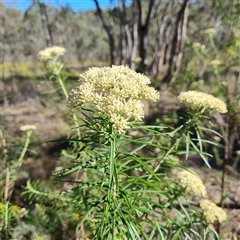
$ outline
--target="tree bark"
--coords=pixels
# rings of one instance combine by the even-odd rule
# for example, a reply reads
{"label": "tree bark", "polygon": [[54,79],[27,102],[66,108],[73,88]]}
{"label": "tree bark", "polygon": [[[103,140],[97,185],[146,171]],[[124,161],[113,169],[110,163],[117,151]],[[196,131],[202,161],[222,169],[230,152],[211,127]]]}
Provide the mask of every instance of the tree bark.
{"label": "tree bark", "polygon": [[184,0],[184,1],[180,10],[178,14],[177,19],[175,31],[173,39],[171,54],[169,61],[169,68],[166,76],[164,77],[163,82],[167,83],[169,86],[175,80],[176,76],[179,72],[184,48],[185,44],[187,28],[190,0]]}
{"label": "tree bark", "polygon": [[41,19],[42,29],[44,33],[46,42],[46,46],[49,47],[53,46],[54,44],[54,42],[51,29],[51,23],[50,25],[48,15],[46,9],[46,5],[38,0],[37,0],[38,6],[39,4]]}
{"label": "tree bark", "polygon": [[167,13],[167,14],[161,17],[159,15],[158,20],[158,27],[159,27],[157,36],[156,37],[154,46],[154,55],[151,66],[150,68],[154,77],[154,78],[158,79],[160,74],[162,74],[167,69],[168,65],[167,57],[169,53],[169,44],[171,43],[172,39],[171,31],[172,27],[172,19],[171,14]]}
{"label": "tree bark", "polygon": [[115,43],[113,35],[112,35],[110,27],[107,25],[105,19],[104,19],[102,11],[99,5],[98,0],[92,0],[95,2],[97,10],[97,12],[101,20],[103,27],[105,30],[108,36],[109,41],[110,53],[110,64],[113,65],[115,64]]}
{"label": "tree bark", "polygon": [[125,64],[128,62],[129,56],[128,57],[129,52],[127,50],[127,37],[126,26],[127,28],[126,21],[126,9],[125,0],[119,0],[119,6],[118,11],[119,9],[120,25],[120,38],[119,42],[120,54],[119,64]]}
{"label": "tree bark", "polygon": [[134,1],[132,5],[132,45],[130,55],[130,68],[133,70],[137,69],[136,68],[136,62],[137,52],[138,36],[138,19],[137,12],[136,1]]}
{"label": "tree bark", "polygon": [[141,59],[139,71],[144,72],[146,71],[146,67],[147,65],[146,61],[148,44],[148,34],[151,16],[153,11],[153,8],[155,0],[150,0],[149,2],[147,16],[145,21],[143,24],[143,15],[142,11],[143,11],[142,7],[141,0],[136,0],[137,5],[139,14],[138,23],[139,41],[139,55]]}

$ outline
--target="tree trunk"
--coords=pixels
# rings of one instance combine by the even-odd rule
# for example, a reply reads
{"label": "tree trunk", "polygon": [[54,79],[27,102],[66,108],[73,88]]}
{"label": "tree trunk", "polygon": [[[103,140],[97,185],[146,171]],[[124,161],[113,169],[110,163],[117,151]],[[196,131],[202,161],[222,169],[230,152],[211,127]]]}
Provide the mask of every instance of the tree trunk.
{"label": "tree trunk", "polygon": [[132,46],[130,56],[130,68],[133,70],[137,69],[136,68],[136,62],[137,52],[138,36],[138,18],[137,14],[136,1],[134,1],[132,5],[133,6],[132,9]]}
{"label": "tree trunk", "polygon": [[125,65],[127,61],[129,52],[127,50],[127,42],[126,21],[126,9],[125,0],[119,0],[119,6],[118,11],[119,9],[120,25],[120,38],[119,42],[120,56],[119,63],[120,65],[124,64]]}
{"label": "tree trunk", "polygon": [[184,48],[185,44],[186,35],[188,18],[188,14],[189,10],[190,0],[184,0],[184,1],[180,10],[178,14],[177,19],[175,31],[173,39],[171,54],[169,61],[169,67],[167,75],[164,77],[163,82],[167,83],[169,86],[175,80],[176,76],[179,72]]}
{"label": "tree trunk", "polygon": [[54,44],[51,28],[51,24],[49,22],[48,15],[46,10],[46,6],[43,2],[42,4],[39,0],[37,0],[40,9],[41,21],[42,25],[42,29],[44,33],[46,42],[46,46],[49,47],[53,46]]}
{"label": "tree trunk", "polygon": [[159,27],[155,42],[155,47],[154,51],[155,55],[152,62],[151,67],[152,74],[154,78],[158,79],[160,74],[164,73],[165,72],[168,66],[167,55],[168,57],[169,44],[172,40],[171,29],[172,31],[172,19],[171,14],[167,14],[161,17],[158,17],[158,27]]}
{"label": "tree trunk", "polygon": [[143,22],[142,17],[143,19],[143,12],[142,14],[143,9],[142,7],[141,0],[136,0],[139,14],[138,30],[139,34],[139,55],[141,59],[139,71],[144,72],[146,71],[146,67],[147,65],[146,61],[148,44],[148,32],[150,23],[150,19],[153,11],[153,7],[155,0],[150,0],[149,2],[148,11],[146,19],[144,23]]}
{"label": "tree trunk", "polygon": [[113,65],[115,64],[115,43],[113,35],[112,35],[110,27],[107,25],[103,16],[101,9],[99,5],[98,0],[93,0],[95,3],[97,8],[97,12],[101,20],[103,26],[108,36],[109,41],[110,53],[110,64]]}

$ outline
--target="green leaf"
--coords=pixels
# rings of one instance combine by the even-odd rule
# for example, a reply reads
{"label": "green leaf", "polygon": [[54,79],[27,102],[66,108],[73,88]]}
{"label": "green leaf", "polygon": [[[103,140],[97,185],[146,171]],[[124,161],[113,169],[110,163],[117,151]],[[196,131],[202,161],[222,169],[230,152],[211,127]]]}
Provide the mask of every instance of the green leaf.
{"label": "green leaf", "polygon": [[[165,238],[161,229],[161,227],[160,227],[158,222],[156,222],[157,229],[161,237],[161,238],[160,238],[161,240],[165,240]],[[166,229],[166,227],[164,226],[164,229]],[[166,231],[166,230],[165,231]]]}
{"label": "green leaf", "polygon": [[179,236],[180,235],[183,228],[184,227],[180,227],[171,239],[172,240],[176,240]]}
{"label": "green leaf", "polygon": [[203,150],[202,140],[200,135],[197,129],[196,128],[197,137],[200,149],[201,153]]}
{"label": "green leaf", "polygon": [[191,139],[190,138],[190,134],[191,133],[187,132],[186,139],[186,155],[185,159],[188,159],[189,154],[189,150]]}
{"label": "green leaf", "polygon": [[82,225],[88,216],[94,211],[96,207],[94,206],[92,206],[84,215],[82,218],[82,219],[78,225],[77,225],[76,229],[79,229]]}
{"label": "green leaf", "polygon": [[133,159],[145,168],[148,172],[152,174],[152,176],[153,176],[158,180],[160,180],[153,170],[139,158],[134,156],[132,156],[132,160]]}
{"label": "green leaf", "polygon": [[222,135],[216,131],[215,130],[202,127],[199,127],[199,129],[210,132],[217,135],[218,136],[222,138]]}

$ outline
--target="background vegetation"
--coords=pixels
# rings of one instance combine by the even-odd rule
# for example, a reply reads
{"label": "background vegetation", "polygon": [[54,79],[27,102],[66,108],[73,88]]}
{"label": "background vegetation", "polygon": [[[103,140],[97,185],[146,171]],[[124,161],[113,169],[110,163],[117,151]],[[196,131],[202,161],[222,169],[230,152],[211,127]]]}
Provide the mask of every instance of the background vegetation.
{"label": "background vegetation", "polygon": [[[78,13],[68,8],[54,8],[35,0],[25,13],[15,9],[7,8],[1,3],[1,71],[2,75],[1,86],[1,167],[1,197],[0,214],[6,210],[6,202],[10,200],[8,219],[2,220],[9,223],[7,237],[14,233],[17,239],[76,239],[76,226],[79,221],[79,216],[74,209],[64,207],[64,199],[57,201],[50,195],[47,200],[41,196],[43,189],[54,192],[58,189],[66,190],[72,187],[70,183],[54,183],[52,172],[68,164],[61,162],[69,156],[68,150],[69,144],[65,142],[46,142],[55,139],[63,139],[69,137],[71,128],[75,127],[67,116],[69,112],[64,95],[58,84],[49,80],[44,65],[37,60],[37,53],[46,47],[56,45],[64,47],[67,51],[61,60],[65,65],[63,79],[68,90],[77,85],[78,75],[89,67],[125,64],[132,69],[150,76],[154,87],[160,91],[161,100],[145,107],[145,124],[159,123],[176,127],[182,124],[183,113],[175,98],[181,91],[196,90],[209,93],[225,101],[229,107],[226,115],[212,114],[212,128],[221,134],[223,138],[215,138],[219,146],[206,146],[207,152],[213,156],[207,160],[214,169],[207,170],[195,155],[189,155],[189,159],[181,164],[191,167],[200,174],[209,188],[210,198],[226,209],[230,215],[228,222],[222,226],[222,239],[240,237],[239,215],[240,201],[239,189],[240,150],[240,0],[182,1],[135,0],[127,7],[124,0],[119,0],[119,7],[112,9],[101,9],[95,0],[96,10]],[[20,157],[27,135],[18,129],[24,124],[34,124],[38,128],[29,136],[30,142],[21,164],[15,164]],[[213,140],[214,135],[210,132],[204,135],[205,139]],[[38,189],[35,195],[21,193],[31,193],[30,188]],[[84,176],[84,171],[80,171],[80,176]],[[6,176],[10,172],[8,183]]]}

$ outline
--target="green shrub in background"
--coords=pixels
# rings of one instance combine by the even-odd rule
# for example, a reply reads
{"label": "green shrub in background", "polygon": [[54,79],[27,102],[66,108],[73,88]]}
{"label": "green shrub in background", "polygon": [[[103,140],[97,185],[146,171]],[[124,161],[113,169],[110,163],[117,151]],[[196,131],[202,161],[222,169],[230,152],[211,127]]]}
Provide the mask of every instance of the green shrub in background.
{"label": "green shrub in background", "polygon": [[[227,106],[228,112],[223,115],[213,112],[212,114],[211,112],[213,129],[217,131],[221,134],[222,138],[218,139],[219,145],[206,146],[209,152],[214,156],[211,161],[214,166],[222,169],[221,186],[221,195],[220,205],[223,206],[226,195],[225,188],[226,174],[228,171],[232,175],[239,170],[239,161],[238,154],[239,144],[237,140],[239,138],[240,120],[240,66],[239,62],[240,50],[240,34],[238,28],[233,27],[229,31],[228,41],[221,45],[217,41],[217,36],[222,33],[217,31],[215,28],[209,28],[202,32],[201,42],[194,42],[194,39],[189,40],[187,49],[185,54],[182,69],[171,89],[175,93],[184,89],[199,91],[206,91],[220,98],[224,98]],[[206,138],[212,138],[215,136],[209,132],[209,133],[203,133]]]}
{"label": "green shrub in background", "polygon": [[21,220],[21,218],[25,216],[27,212],[25,208],[21,208],[15,205],[11,204],[10,200],[14,189],[15,182],[18,178],[20,173],[20,169],[22,165],[24,157],[28,149],[31,137],[36,127],[35,125],[24,125],[20,127],[20,130],[26,133],[24,145],[22,149],[19,157],[15,155],[10,157],[14,159],[9,159],[8,147],[2,131],[0,129],[0,137],[2,150],[1,154],[2,158],[2,166],[3,168],[1,172],[0,179],[0,186],[4,186],[3,187],[0,192],[0,223],[1,221],[0,228],[0,236],[3,239],[9,239],[14,228]]}
{"label": "green shrub in background", "polygon": [[[176,128],[170,128],[159,125],[145,125],[140,121],[144,118],[143,107],[143,101],[149,100],[156,101],[159,97],[157,92],[149,86],[150,81],[146,76],[137,73],[124,66],[117,66],[98,68],[91,68],[80,76],[80,85],[72,90],[69,95],[65,89],[61,74],[64,65],[56,60],[65,51],[58,47],[44,49],[38,56],[45,61],[52,78],[57,80],[60,85],[71,108],[77,109],[81,112],[80,119],[73,111],[74,128],[80,132],[66,140],[70,142],[72,147],[63,153],[63,157],[69,163],[68,167],[59,166],[62,168],[54,173],[60,181],[70,185],[67,190],[49,193],[45,192],[35,184],[28,183],[24,194],[32,201],[41,201],[42,203],[55,202],[57,209],[61,209],[77,214],[76,239],[84,238],[89,239],[213,239],[219,237],[211,223],[225,221],[227,217],[224,211],[206,198],[206,190],[201,179],[195,173],[181,167],[178,158],[183,153],[187,159],[191,152],[200,155],[208,166],[208,153],[204,151],[204,144],[215,144],[201,137],[205,131],[218,135],[218,133],[202,125],[202,121],[209,121],[208,112],[227,113],[227,108],[225,103],[209,94],[191,91],[181,93],[178,98],[186,109],[184,122]],[[197,196],[201,199],[198,203],[192,201],[192,196]],[[50,206],[54,209],[54,203]]]}

